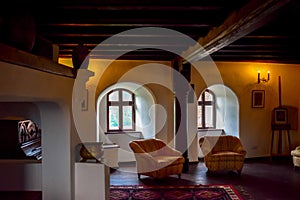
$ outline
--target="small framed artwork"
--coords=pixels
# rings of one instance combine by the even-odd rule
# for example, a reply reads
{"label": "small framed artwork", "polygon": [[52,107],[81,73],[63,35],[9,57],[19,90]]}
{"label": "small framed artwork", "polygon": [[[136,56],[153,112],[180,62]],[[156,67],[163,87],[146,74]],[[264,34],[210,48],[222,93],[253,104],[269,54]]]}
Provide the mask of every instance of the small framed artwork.
{"label": "small framed artwork", "polygon": [[287,124],[288,122],[287,115],[288,117],[287,113],[287,109],[285,108],[275,108],[274,111],[274,120],[275,124]]}
{"label": "small framed artwork", "polygon": [[265,91],[263,90],[252,90],[252,108],[264,108],[265,100]]}
{"label": "small framed artwork", "polygon": [[83,97],[81,101],[81,105],[79,106],[81,106],[81,110],[83,111],[87,111],[88,109],[88,90],[85,90],[83,93]]}

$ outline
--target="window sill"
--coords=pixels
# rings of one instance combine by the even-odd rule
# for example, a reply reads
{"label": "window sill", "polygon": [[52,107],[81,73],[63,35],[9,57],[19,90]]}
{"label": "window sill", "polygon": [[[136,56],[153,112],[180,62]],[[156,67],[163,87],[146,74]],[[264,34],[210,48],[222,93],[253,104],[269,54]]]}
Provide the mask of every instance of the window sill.
{"label": "window sill", "polygon": [[136,134],[134,133],[142,134],[142,132],[140,131],[107,131],[109,132],[105,132],[105,134],[129,134],[133,133]]}
{"label": "window sill", "polygon": [[117,131],[113,132],[105,132],[105,135],[109,138],[116,138],[116,137],[120,139],[122,137],[134,139],[143,139],[143,135],[141,131]]}
{"label": "window sill", "polygon": [[208,128],[202,129],[203,128],[199,129],[201,128],[196,129],[199,131],[220,131],[224,132],[224,129]]}
{"label": "window sill", "polygon": [[225,135],[225,133],[224,129],[198,129],[197,134],[198,132],[198,136],[199,138],[204,136],[205,135],[214,135],[218,136],[221,135]]}

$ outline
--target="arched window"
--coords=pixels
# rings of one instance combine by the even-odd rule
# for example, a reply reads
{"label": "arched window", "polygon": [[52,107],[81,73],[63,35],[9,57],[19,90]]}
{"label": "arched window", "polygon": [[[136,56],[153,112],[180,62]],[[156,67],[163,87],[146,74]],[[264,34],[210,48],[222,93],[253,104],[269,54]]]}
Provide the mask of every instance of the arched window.
{"label": "arched window", "polygon": [[135,129],[135,111],[134,100],[135,98],[134,93],[128,90],[124,89],[115,89],[111,91],[110,91],[107,96],[107,131],[134,131]]}
{"label": "arched window", "polygon": [[201,94],[198,100],[198,102],[197,125],[199,129],[214,128],[216,127],[216,119],[215,100],[215,96],[213,92],[208,89],[205,89]]}

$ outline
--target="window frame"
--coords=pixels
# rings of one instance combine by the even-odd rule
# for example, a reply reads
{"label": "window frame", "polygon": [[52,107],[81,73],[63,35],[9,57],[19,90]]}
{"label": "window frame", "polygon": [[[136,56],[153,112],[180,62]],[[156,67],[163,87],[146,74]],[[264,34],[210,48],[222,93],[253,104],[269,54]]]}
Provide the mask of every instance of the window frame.
{"label": "window frame", "polygon": [[[216,116],[215,95],[211,90],[207,89],[205,89],[200,95],[197,102],[197,110],[199,105],[200,106],[202,107],[200,109],[202,110],[201,114],[202,126],[198,126],[198,122],[197,124],[197,128],[200,129],[215,129],[216,127]],[[212,127],[208,127],[206,124],[206,122],[205,111],[208,109],[204,108],[207,106],[212,106],[212,115],[213,125]],[[212,97],[212,101],[205,101],[205,93],[209,93]],[[197,122],[199,118],[197,111]],[[205,103],[202,103],[203,102]]]}
{"label": "window frame", "polygon": [[[131,91],[127,89],[122,88],[118,88],[112,90],[107,93],[107,104],[106,108],[107,112],[106,118],[107,116],[107,132],[121,132],[134,131],[136,130],[135,123],[135,94]],[[118,129],[110,129],[109,123],[110,125],[109,108],[111,106],[118,106],[119,113],[119,117],[118,120],[119,124]],[[132,128],[130,129],[124,129],[123,126],[123,106],[131,106],[132,112],[132,120],[131,118],[132,124]],[[126,92],[130,94],[131,94],[132,100],[133,101],[123,101],[123,97],[122,92]],[[118,93],[118,101],[110,101],[109,98],[110,94],[117,91]]]}

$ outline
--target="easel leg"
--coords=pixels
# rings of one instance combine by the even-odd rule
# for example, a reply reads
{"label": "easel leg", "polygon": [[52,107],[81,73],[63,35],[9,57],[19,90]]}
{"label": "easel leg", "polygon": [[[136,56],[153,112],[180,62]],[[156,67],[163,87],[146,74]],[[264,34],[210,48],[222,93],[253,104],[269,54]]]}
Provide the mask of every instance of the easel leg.
{"label": "easel leg", "polygon": [[279,156],[282,152],[282,132],[283,131],[279,130],[278,137],[278,154]]}
{"label": "easel leg", "polygon": [[272,160],[273,144],[274,136],[274,131],[272,130],[271,142],[270,155],[270,160]]}
{"label": "easel leg", "polygon": [[289,130],[287,130],[288,138],[288,146],[289,144],[288,148],[289,154],[291,150],[291,145],[290,134]]}

